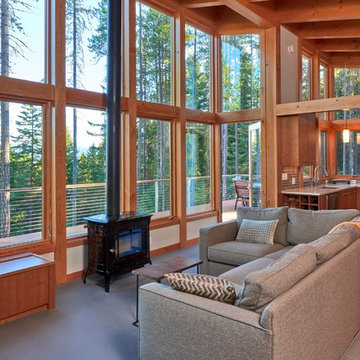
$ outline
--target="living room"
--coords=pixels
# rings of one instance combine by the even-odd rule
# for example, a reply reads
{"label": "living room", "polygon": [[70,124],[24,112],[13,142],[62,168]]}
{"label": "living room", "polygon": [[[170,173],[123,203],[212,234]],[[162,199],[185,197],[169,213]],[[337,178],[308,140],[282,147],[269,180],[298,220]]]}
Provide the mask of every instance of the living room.
{"label": "living room", "polygon": [[[360,190],[355,186],[360,177],[359,165],[360,127],[358,108],[359,94],[359,5],[354,1],[340,2],[336,1],[318,2],[307,0],[296,4],[283,0],[249,1],[245,0],[121,1],[121,13],[111,25],[121,29],[117,39],[121,55],[111,69],[107,41],[108,2],[91,0],[73,1],[44,1],[5,2],[2,7],[1,34],[2,45],[0,87],[1,107],[1,221],[0,258],[31,252],[53,262],[56,283],[56,308],[13,321],[1,326],[2,331],[28,323],[35,317],[43,319],[62,303],[75,287],[95,289],[97,302],[107,302],[113,293],[127,305],[121,311],[129,324],[135,317],[136,278],[129,272],[111,281],[109,294],[104,292],[101,274],[90,274],[85,285],[81,282],[88,267],[88,223],[83,219],[110,212],[138,212],[152,215],[149,227],[149,253],[154,263],[182,253],[198,260],[199,232],[203,227],[236,218],[234,180],[247,181],[248,194],[236,206],[259,208],[287,206],[309,210],[360,209]],[[113,109],[114,126],[119,128],[112,141],[105,136],[109,123],[109,81],[119,81]],[[106,181],[110,157],[116,166],[117,177],[111,187]],[[133,344],[137,344],[137,328],[123,329],[124,340],[130,332]],[[126,342],[117,351],[120,357]]]}

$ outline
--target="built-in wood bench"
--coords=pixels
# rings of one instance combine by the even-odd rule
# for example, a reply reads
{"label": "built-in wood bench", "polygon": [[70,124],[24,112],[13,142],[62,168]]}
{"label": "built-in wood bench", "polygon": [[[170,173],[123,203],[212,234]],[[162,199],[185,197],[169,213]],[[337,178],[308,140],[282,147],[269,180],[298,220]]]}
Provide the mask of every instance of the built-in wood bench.
{"label": "built-in wood bench", "polygon": [[45,309],[51,309],[55,307],[55,267],[54,262],[37,255],[28,252],[1,258],[0,259],[0,324],[4,323],[35,312]]}

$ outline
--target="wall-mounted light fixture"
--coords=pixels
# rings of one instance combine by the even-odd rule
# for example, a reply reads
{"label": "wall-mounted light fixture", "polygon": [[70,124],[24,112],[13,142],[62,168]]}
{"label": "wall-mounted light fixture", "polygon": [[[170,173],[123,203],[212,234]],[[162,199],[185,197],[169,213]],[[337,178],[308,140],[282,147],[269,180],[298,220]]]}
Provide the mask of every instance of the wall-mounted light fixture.
{"label": "wall-mounted light fixture", "polygon": [[360,144],[360,133],[359,131],[356,135],[356,142],[359,146]]}

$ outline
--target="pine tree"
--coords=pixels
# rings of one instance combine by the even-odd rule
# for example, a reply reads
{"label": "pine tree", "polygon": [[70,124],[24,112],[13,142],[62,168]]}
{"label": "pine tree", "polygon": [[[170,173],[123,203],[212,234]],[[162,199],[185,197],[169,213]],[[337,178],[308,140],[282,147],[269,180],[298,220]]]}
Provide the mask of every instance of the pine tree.
{"label": "pine tree", "polygon": [[[16,128],[16,136],[11,136],[12,143],[15,144],[11,149],[10,180],[11,188],[33,188],[42,186],[42,111],[41,107],[33,105],[23,105],[22,110],[15,122]],[[11,218],[11,234],[16,235],[30,232],[41,231],[41,215],[42,211],[41,198],[36,197],[32,191],[23,194],[23,192],[12,194],[12,201],[16,204],[20,203],[23,204],[22,209],[18,216]]]}
{"label": "pine tree", "polygon": [[[27,2],[18,0],[1,0],[1,15],[0,22],[1,51],[0,60],[1,64],[0,71],[0,76],[10,76],[11,70],[10,54],[13,55],[12,60],[17,56],[24,56],[24,49],[27,49],[26,43],[22,40],[21,36],[25,33],[18,14],[22,11],[31,11],[31,6]],[[9,102],[0,101],[1,130],[1,136],[0,140],[1,152],[1,182],[0,186],[2,190],[6,190],[10,189],[10,156],[9,133]],[[10,233],[10,192],[2,192],[0,196],[0,237],[8,237]]]}

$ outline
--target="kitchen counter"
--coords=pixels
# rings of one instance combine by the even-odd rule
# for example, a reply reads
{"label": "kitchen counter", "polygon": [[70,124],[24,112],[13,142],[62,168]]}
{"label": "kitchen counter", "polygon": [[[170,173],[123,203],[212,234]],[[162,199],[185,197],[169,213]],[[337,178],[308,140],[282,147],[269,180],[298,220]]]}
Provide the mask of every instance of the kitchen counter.
{"label": "kitchen counter", "polygon": [[360,187],[360,184],[353,185],[345,184],[329,184],[327,185],[323,185],[312,187],[295,188],[283,190],[281,194],[290,195],[304,195],[317,196],[326,195],[339,192],[345,190],[349,189],[353,189],[357,187]]}

